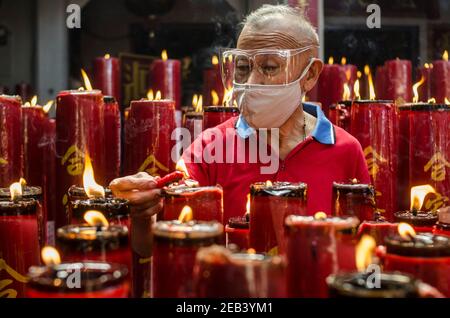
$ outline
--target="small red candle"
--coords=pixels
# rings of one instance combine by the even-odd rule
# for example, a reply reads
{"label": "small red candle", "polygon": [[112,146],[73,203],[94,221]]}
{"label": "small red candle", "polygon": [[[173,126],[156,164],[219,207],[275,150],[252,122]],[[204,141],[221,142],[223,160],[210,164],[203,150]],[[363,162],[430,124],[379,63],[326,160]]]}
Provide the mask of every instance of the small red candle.
{"label": "small red candle", "polygon": [[104,107],[105,115],[104,113],[105,139],[105,155],[106,161],[105,174],[105,184],[109,184],[113,179],[118,178],[120,174],[121,158],[121,129],[120,108],[115,98],[110,96],[104,96]]}
{"label": "small red candle", "polygon": [[124,170],[124,174],[134,174],[140,171],[145,171],[152,175],[158,175],[163,176],[175,169],[175,164],[171,158],[171,152],[174,142],[171,138],[172,134],[176,127],[174,111],[175,104],[173,100],[142,100],[131,102],[130,110],[125,129],[125,147]]}
{"label": "small red candle", "polygon": [[[129,294],[129,286],[126,280],[127,274],[127,270],[124,266],[120,265],[101,262],[88,262],[65,263],[56,265],[51,265],[40,267],[31,267],[28,274],[30,280],[26,292],[27,298],[127,298]],[[79,288],[74,288],[69,277],[76,273],[80,273]]]}
{"label": "small red candle", "polygon": [[39,239],[37,213],[38,204],[36,200],[23,198],[14,198],[14,200],[8,200],[4,199],[0,200],[0,281],[7,285],[2,285],[0,292],[7,297],[15,298],[17,297],[21,298],[25,296],[25,287],[27,280],[26,276],[29,266],[40,264],[39,251]]}
{"label": "small red candle", "polygon": [[217,105],[223,99],[224,95],[224,88],[221,75],[220,69],[219,60],[217,56],[213,56],[211,60],[211,66],[203,71],[203,91],[204,101],[206,105]]}
{"label": "small red candle", "polygon": [[388,221],[393,221],[393,212],[397,211],[397,184],[398,162],[398,132],[397,109],[391,101],[358,100],[353,102],[351,110],[351,134],[356,137],[361,144],[365,156],[372,182],[375,188],[376,194],[376,201],[378,210],[383,213]]}
{"label": "small red candle", "polygon": [[432,77],[432,96],[430,96],[435,98],[437,103],[444,104],[446,99],[450,101],[450,61],[448,61],[448,51],[445,51],[443,55],[443,60],[438,60],[433,62]]}
{"label": "small red candle", "polygon": [[211,222],[191,221],[184,223],[177,221],[159,221],[153,227],[154,242],[153,251],[152,276],[152,285],[153,297],[158,298],[187,298],[195,296],[193,273],[196,255],[199,248],[209,246],[215,244],[220,244],[223,233],[223,226],[217,222]]}
{"label": "small red candle", "polygon": [[168,59],[167,52],[164,50],[162,53],[162,58],[154,61],[151,66],[150,73],[150,87],[152,87],[154,91],[160,91],[165,99],[169,99],[175,101],[175,108],[179,110],[181,107],[181,64],[180,60]]}
{"label": "small red candle", "polygon": [[0,187],[7,187],[22,176],[22,158],[23,160],[22,145],[21,118],[21,101],[20,97],[14,96],[0,95],[0,140],[3,140],[0,144]]}
{"label": "small red candle", "polygon": [[203,130],[214,127],[226,121],[231,118],[239,116],[239,110],[237,107],[223,106],[209,106],[204,108],[203,126]]}
{"label": "small red candle", "polygon": [[351,122],[351,109],[352,101],[341,101],[336,104],[331,105],[329,108],[329,118],[332,123],[340,127],[349,132],[350,132],[351,128],[350,126]]}
{"label": "small red candle", "polygon": [[357,217],[361,222],[366,220],[368,221],[373,220],[376,208],[375,199],[375,191],[372,185],[364,184],[358,184],[358,180],[354,180],[350,183],[333,183],[333,188],[332,207],[333,215],[338,216],[348,215]]}
{"label": "small red candle", "polygon": [[407,224],[401,223],[399,226],[399,235],[393,236],[386,238],[386,250],[385,255],[382,255],[385,270],[390,271],[398,271],[410,274],[436,288],[447,297],[450,297],[450,237],[444,236],[434,235],[430,233],[423,233],[415,234],[413,228]]}
{"label": "small red candle", "polygon": [[[56,152],[58,157],[57,168],[57,211],[61,212],[66,211],[64,207],[67,203],[67,190],[71,185],[82,185],[83,163],[85,154],[89,152],[98,179],[103,185],[105,173],[105,160],[104,156],[105,152],[104,135],[104,108],[103,97],[100,91],[96,90],[90,91],[61,91],[57,97],[56,120]],[[55,223],[56,229],[66,224],[66,216],[62,213],[57,213]]]}
{"label": "small red candle", "polygon": [[193,212],[193,219],[201,221],[216,221],[222,223],[224,222],[223,207],[223,191],[220,186],[208,187],[191,187],[184,185],[170,187],[164,191],[164,205],[162,219],[165,220],[176,220],[185,206],[189,206]]}
{"label": "small red candle", "polygon": [[360,224],[358,231],[357,237],[362,237],[363,235],[367,235],[375,239],[376,245],[380,245],[384,244],[385,238],[390,235],[395,234],[397,230],[398,223],[394,223],[388,222],[376,211],[375,216],[373,221],[365,221]]}
{"label": "small red candle", "polygon": [[329,64],[325,65],[319,78],[318,83],[318,102],[322,103],[322,108],[325,114],[328,115],[328,110],[330,105],[336,103],[342,99],[344,91],[344,86],[347,82],[346,71],[341,65],[334,64],[329,60]]}
{"label": "small red candle", "polygon": [[101,90],[103,95],[113,96],[117,101],[121,101],[121,94],[120,63],[118,58],[111,57],[110,54],[107,54],[103,57],[97,57],[93,63],[94,85],[95,88]]}
{"label": "small red candle", "polygon": [[382,98],[395,101],[399,104],[407,103],[412,101],[412,70],[411,61],[406,60],[394,59],[396,60],[385,61],[385,82],[383,87],[385,91],[385,94]]}
{"label": "small red candle", "polygon": [[228,223],[225,228],[226,238],[226,247],[237,246],[241,250],[247,250],[250,248],[249,227],[249,214],[246,214],[246,216],[240,217],[233,217],[229,218]]}
{"label": "small red candle", "polygon": [[279,256],[271,257],[250,252],[244,253],[233,253],[224,247],[218,246],[213,246],[200,249],[197,255],[195,270],[195,276],[196,296],[202,298],[278,298],[287,297],[286,287],[285,264]]}
{"label": "small red candle", "polygon": [[306,192],[307,188],[306,184],[302,183],[295,184],[286,182],[277,182],[273,183],[269,181],[252,184],[250,188],[250,246],[259,253],[284,253],[285,249],[284,225],[284,221],[287,216],[292,214],[299,215],[306,215]]}
{"label": "small red candle", "polygon": [[184,128],[188,129],[190,133],[191,138],[191,142],[193,142],[203,130],[203,122],[204,114],[201,112],[187,112],[185,115],[184,124]]}
{"label": "small red candle", "polygon": [[306,216],[290,216],[286,219],[287,233],[287,253],[288,267],[287,271],[288,291],[289,297],[301,297],[324,298],[328,296],[328,289],[326,283],[326,278],[331,274],[336,274],[340,269],[351,270],[347,264],[351,261],[354,270],[356,266],[355,255],[355,244],[349,245],[347,230],[350,234],[355,230],[359,223],[358,219],[354,217],[332,217],[328,218],[324,215],[319,217],[316,213],[316,217]]}

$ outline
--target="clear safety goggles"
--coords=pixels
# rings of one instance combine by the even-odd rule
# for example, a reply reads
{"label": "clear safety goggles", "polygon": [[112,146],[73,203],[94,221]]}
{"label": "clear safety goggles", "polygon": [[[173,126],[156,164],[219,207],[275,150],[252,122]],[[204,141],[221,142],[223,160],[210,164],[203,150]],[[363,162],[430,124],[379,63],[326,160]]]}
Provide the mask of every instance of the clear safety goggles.
{"label": "clear safety goggles", "polygon": [[293,73],[298,71],[298,67],[301,62],[300,54],[318,46],[313,45],[297,49],[264,49],[252,50],[226,49],[221,52],[221,60],[222,80],[226,88],[232,87],[233,83],[246,84],[253,77],[252,81],[261,84],[289,84],[297,79],[292,80]]}

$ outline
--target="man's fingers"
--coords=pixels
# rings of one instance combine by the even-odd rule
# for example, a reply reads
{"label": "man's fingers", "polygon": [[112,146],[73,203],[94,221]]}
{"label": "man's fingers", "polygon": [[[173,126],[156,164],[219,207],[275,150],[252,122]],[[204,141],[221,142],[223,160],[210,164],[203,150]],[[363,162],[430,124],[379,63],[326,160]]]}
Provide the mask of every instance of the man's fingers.
{"label": "man's fingers", "polygon": [[114,194],[116,197],[129,200],[130,205],[141,205],[146,204],[152,201],[159,200],[161,196],[161,190],[159,189],[153,189],[155,190],[141,191],[118,191]]}
{"label": "man's fingers", "polygon": [[118,192],[123,192],[133,190],[146,190],[155,189],[158,179],[147,175],[146,176],[142,175],[138,176],[137,174],[133,176],[129,176],[115,179],[111,182],[109,186],[115,195],[117,191]]}

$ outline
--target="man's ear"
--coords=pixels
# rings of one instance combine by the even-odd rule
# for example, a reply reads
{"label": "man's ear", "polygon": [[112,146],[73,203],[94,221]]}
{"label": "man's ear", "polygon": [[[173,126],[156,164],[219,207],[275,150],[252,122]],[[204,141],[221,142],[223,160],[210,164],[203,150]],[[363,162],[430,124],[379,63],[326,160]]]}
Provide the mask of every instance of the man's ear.
{"label": "man's ear", "polygon": [[315,86],[317,82],[324,65],[322,60],[318,59],[316,59],[311,66],[306,76],[306,81],[305,81],[303,86],[305,91],[305,93],[309,91]]}

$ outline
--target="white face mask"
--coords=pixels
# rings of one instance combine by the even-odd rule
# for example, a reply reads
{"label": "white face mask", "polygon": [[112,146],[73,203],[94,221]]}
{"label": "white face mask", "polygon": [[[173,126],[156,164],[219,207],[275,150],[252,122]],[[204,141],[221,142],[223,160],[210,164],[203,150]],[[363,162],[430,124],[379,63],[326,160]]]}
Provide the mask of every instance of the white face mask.
{"label": "white face mask", "polygon": [[301,75],[299,79],[287,85],[269,85],[245,84],[233,83],[233,89],[234,95],[242,116],[251,127],[256,128],[279,128],[286,122],[300,104],[304,94],[301,89],[300,82],[308,72],[315,59],[312,59]]}

